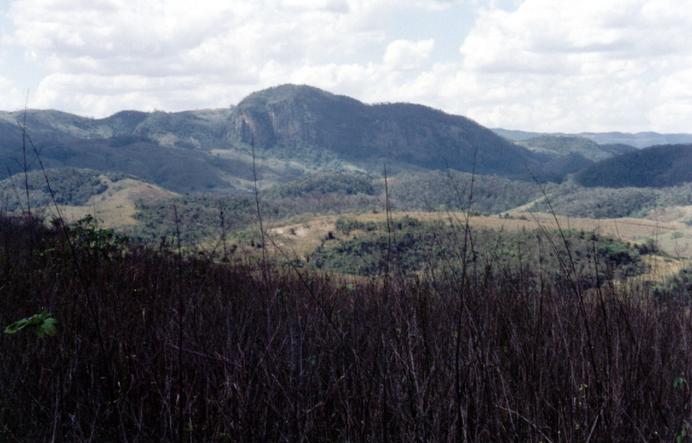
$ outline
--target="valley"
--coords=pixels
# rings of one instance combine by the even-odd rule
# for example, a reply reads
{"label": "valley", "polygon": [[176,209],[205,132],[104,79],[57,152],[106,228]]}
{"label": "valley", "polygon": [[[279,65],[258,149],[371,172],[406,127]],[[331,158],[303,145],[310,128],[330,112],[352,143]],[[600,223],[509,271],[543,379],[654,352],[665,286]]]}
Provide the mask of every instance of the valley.
{"label": "valley", "polygon": [[[684,140],[680,135],[642,134],[629,137],[592,134],[546,134],[499,130],[491,131],[468,119],[421,106],[405,104],[369,105],[308,86],[285,85],[254,93],[227,109],[165,113],[121,112],[98,121],[53,111],[28,111],[27,122],[31,145],[26,178],[20,169],[21,132],[15,127],[22,113],[2,113],[0,153],[9,176],[0,182],[4,213],[21,213],[30,208],[48,218],[60,215],[70,222],[88,216],[145,244],[180,242],[187,250],[216,251],[221,240],[244,257],[258,257],[262,248],[273,250],[273,260],[303,265],[338,231],[336,223],[344,218],[381,224],[388,216],[458,227],[468,223],[473,232],[489,230],[510,235],[519,232],[584,232],[634,245],[655,244],[658,256],[646,260],[686,263],[692,253],[692,189],[685,155],[692,155],[692,146],[682,145],[643,148],[643,140]],[[258,204],[267,244],[262,247],[258,223]]]}

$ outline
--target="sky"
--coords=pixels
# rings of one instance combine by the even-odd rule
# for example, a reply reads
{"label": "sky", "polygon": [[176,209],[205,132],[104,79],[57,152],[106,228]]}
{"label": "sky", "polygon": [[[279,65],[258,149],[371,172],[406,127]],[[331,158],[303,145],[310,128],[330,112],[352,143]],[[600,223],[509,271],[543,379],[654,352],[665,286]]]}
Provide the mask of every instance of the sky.
{"label": "sky", "polygon": [[254,91],[284,83],[308,84],[367,102],[416,102],[469,117],[486,126],[541,131],[627,131],[692,132],[692,0],[193,0],[0,0],[0,109],[51,108],[99,118],[124,109],[179,111],[189,109],[228,107]]}

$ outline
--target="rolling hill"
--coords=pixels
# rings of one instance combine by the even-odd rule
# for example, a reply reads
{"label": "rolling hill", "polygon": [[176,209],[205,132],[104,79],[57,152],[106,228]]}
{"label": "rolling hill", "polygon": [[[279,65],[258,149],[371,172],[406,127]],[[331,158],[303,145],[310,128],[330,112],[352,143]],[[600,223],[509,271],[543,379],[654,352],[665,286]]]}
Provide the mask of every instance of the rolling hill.
{"label": "rolling hill", "polygon": [[599,162],[587,168],[576,175],[577,182],[585,186],[592,187],[598,186],[605,187],[653,187],[672,186],[692,181],[692,145],[665,145],[643,149]]}
{"label": "rolling hill", "polygon": [[564,156],[572,154],[581,156],[585,159],[595,162],[636,150],[636,148],[628,145],[616,144],[611,144],[601,145],[587,138],[578,136],[556,135],[540,135],[521,141],[516,142],[532,151],[555,155],[556,156]]}
{"label": "rolling hill", "polygon": [[647,147],[659,145],[676,144],[687,144],[692,143],[692,134],[684,133],[676,133],[670,134],[666,133],[648,132],[627,133],[619,132],[603,132],[559,133],[545,133],[517,130],[512,130],[500,128],[493,128],[492,130],[501,136],[509,140],[519,142],[542,136],[577,137],[588,139],[600,145],[626,145],[641,149]]}

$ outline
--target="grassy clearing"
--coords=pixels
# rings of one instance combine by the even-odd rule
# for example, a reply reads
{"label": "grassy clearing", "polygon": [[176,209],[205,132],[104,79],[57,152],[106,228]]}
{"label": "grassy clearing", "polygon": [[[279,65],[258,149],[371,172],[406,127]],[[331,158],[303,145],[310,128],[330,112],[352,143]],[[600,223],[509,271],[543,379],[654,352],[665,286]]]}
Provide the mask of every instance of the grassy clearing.
{"label": "grassy clearing", "polygon": [[[497,216],[469,216],[470,226],[477,228],[486,228],[507,231],[532,230],[541,229],[553,230],[557,229],[585,231],[612,237],[625,242],[642,243],[650,239],[658,240],[662,251],[675,257],[687,258],[692,256],[692,227],[679,221],[661,221],[638,218],[596,219],[559,216],[543,213],[527,213],[515,212],[508,218]],[[302,253],[309,251],[315,244],[319,244],[329,232],[336,229],[337,216],[316,216],[301,223],[275,227],[270,233],[276,234],[280,242],[290,246]],[[463,224],[466,220],[466,214],[461,212],[429,212],[404,211],[391,213],[394,219],[409,217],[425,221],[444,221]],[[385,222],[386,217],[385,213],[353,213],[342,216],[361,221]],[[299,236],[289,235],[292,229],[301,233]],[[680,254],[682,245],[686,248]],[[683,233],[683,237],[674,233]]]}
{"label": "grassy clearing", "polygon": [[[121,228],[136,225],[136,204],[139,200],[154,201],[166,199],[177,195],[154,185],[130,178],[125,178],[114,182],[104,175],[99,178],[105,187],[104,191],[91,197],[82,205],[59,205],[62,216],[69,222],[76,221],[90,215],[102,222],[103,226],[110,228]],[[56,216],[54,206],[49,206],[42,208],[49,216]]]}

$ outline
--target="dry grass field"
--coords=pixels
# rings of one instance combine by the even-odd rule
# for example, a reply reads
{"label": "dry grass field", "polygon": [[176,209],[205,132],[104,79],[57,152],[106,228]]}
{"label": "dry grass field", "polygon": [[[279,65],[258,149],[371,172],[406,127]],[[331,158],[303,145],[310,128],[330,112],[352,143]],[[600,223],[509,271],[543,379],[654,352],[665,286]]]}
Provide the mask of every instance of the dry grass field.
{"label": "dry grass field", "polygon": [[[108,188],[102,193],[92,196],[86,204],[78,206],[66,205],[59,206],[63,217],[70,221],[74,221],[89,215],[100,221],[104,227],[111,228],[130,226],[137,223],[134,217],[136,212],[135,204],[139,200],[155,200],[169,198],[177,194],[157,186],[134,179],[126,178],[114,182],[105,176],[100,176],[101,180]],[[54,216],[56,211],[53,207],[46,208],[48,216]]]}
{"label": "dry grass field", "polygon": [[[580,218],[559,216],[543,213],[514,212],[509,218],[498,216],[469,216],[470,227],[514,231],[519,230],[548,229],[581,230],[610,236],[628,242],[639,243],[651,239],[662,241],[666,240],[662,247],[665,252],[674,256],[689,257],[692,249],[683,249],[689,254],[676,254],[683,247],[689,248],[684,240],[692,237],[692,228],[679,221],[668,221],[639,218],[624,218],[602,219]],[[320,216],[298,223],[285,225],[273,228],[270,233],[278,235],[280,239],[288,245],[294,245],[302,249],[317,244],[330,231],[335,230],[335,223],[338,216]],[[439,220],[459,224],[465,223],[466,215],[461,212],[396,212],[391,214],[393,219],[407,216],[422,220]],[[351,214],[342,216],[362,221],[385,221],[385,213],[375,214]],[[666,239],[678,237],[677,249]]]}
{"label": "dry grass field", "polygon": [[[651,269],[646,274],[639,276],[637,280],[661,281],[676,274],[686,265],[692,255],[692,227],[676,219],[630,218],[597,219],[556,216],[544,213],[513,212],[508,218],[501,216],[470,216],[468,221],[471,228],[487,228],[502,231],[534,230],[538,229],[551,231],[556,229],[585,231],[613,237],[626,242],[635,243],[643,243],[650,239],[654,239],[665,256],[649,256],[644,258]],[[281,248],[281,253],[293,257],[302,258],[309,254],[322,244],[330,232],[336,233],[336,220],[342,216],[365,222],[370,221],[382,222],[386,220],[384,213],[357,214],[320,216],[271,228],[267,231],[273,241],[270,247],[276,254],[276,247]],[[439,220],[460,225],[466,223],[466,215],[461,212],[396,212],[391,215],[394,220],[407,216],[422,220]]]}

